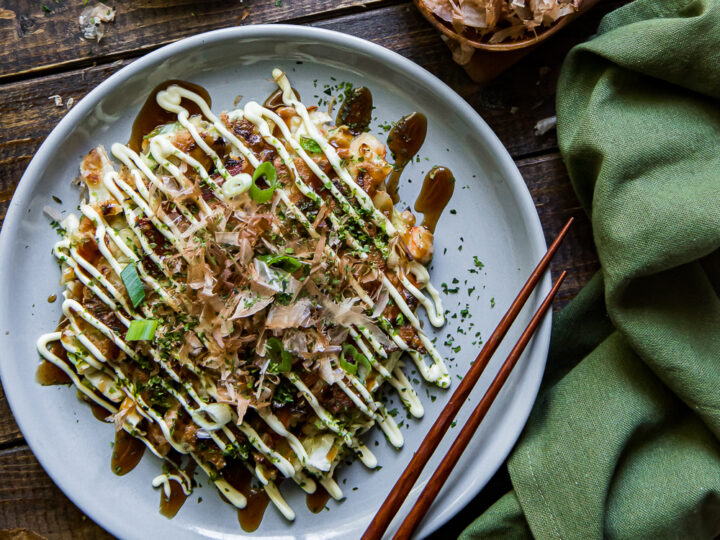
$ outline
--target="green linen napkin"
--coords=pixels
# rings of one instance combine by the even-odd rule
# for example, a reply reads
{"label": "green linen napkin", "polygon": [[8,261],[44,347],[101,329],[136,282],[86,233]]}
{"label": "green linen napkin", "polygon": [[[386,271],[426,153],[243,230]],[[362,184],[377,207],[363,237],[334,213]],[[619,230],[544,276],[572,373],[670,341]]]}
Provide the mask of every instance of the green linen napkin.
{"label": "green linen napkin", "polygon": [[602,270],[554,322],[548,368],[541,392],[524,432],[507,463],[513,488],[470,526],[460,538],[632,538],[714,538],[720,531],[720,215],[720,0],[638,0],[604,17],[596,38],[571,50],[560,75],[557,100],[559,145],[578,197],[590,216]]}

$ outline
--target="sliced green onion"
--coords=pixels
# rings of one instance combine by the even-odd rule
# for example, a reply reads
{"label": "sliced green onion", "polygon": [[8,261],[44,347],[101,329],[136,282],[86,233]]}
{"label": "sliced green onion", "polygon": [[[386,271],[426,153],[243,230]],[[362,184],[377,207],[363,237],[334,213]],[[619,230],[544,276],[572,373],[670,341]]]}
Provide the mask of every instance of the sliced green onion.
{"label": "sliced green onion", "polygon": [[314,139],[306,137],[300,136],[300,146],[306,151],[312,153],[322,153],[322,150],[320,146]]}
{"label": "sliced green onion", "polygon": [[[369,373],[372,368],[370,361],[351,344],[345,344],[341,353],[339,361],[340,366],[343,370],[352,375],[356,375],[357,373],[359,379],[364,383],[368,373]],[[352,358],[346,358],[348,354]],[[364,370],[360,371],[361,366]]]}
{"label": "sliced green onion", "polygon": [[133,307],[137,307],[145,298],[145,292],[134,263],[130,263],[121,271],[121,278],[125,286],[131,301]]}
{"label": "sliced green onion", "polygon": [[298,270],[306,264],[296,258],[289,255],[279,255],[269,254],[256,257],[270,266],[276,266],[289,273],[293,273]]}
{"label": "sliced green onion", "polygon": [[246,173],[241,173],[229,178],[223,183],[222,188],[223,194],[228,198],[233,198],[249,190],[252,185],[252,177]]}
{"label": "sliced green onion", "polygon": [[149,341],[153,339],[159,322],[155,319],[139,319],[131,321],[131,322],[126,335],[126,341]]}
{"label": "sliced green onion", "polygon": [[272,337],[266,341],[266,355],[270,361],[268,368],[269,373],[280,373],[289,372],[292,367],[292,356],[289,352],[285,350],[280,340],[276,337]]}
{"label": "sliced green onion", "polygon": [[177,131],[181,126],[179,122],[174,122],[172,123],[164,124],[159,126],[154,129],[149,133],[143,136],[143,139],[149,139],[157,135],[171,133]]}
{"label": "sliced green onion", "polygon": [[[274,166],[269,162],[262,162],[255,170],[252,177],[252,184],[249,189],[249,195],[254,201],[262,204],[268,202],[272,197],[276,188],[280,186],[277,181],[277,172]],[[268,188],[264,189],[257,188],[256,180],[264,176],[269,186]]]}

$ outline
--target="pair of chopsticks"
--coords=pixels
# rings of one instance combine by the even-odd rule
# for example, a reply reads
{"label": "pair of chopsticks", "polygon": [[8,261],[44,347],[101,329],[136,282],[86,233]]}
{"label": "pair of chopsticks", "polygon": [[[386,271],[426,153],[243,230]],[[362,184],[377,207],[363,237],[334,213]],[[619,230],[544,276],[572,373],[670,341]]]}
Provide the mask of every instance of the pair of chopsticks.
{"label": "pair of chopsticks", "polygon": [[[547,268],[574,220],[570,218],[551,245],[503,317],[416,452],[362,537],[363,540],[379,540],[387,529],[445,434],[516,318]],[[394,536],[395,540],[410,538],[438,494],[495,399],[544,316],[567,273],[563,271],[534,315],[483,397],[474,410],[439,466],[432,476],[413,507]]]}

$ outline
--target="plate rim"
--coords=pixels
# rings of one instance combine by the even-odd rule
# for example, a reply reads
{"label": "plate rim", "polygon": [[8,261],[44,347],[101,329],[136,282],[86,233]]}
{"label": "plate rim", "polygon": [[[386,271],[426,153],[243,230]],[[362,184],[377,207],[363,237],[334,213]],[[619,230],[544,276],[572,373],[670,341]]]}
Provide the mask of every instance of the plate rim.
{"label": "plate rim", "polygon": [[[476,110],[452,88],[420,65],[394,51],[375,43],[353,35],[329,29],[288,24],[259,24],[218,29],[187,37],[163,46],[136,59],[103,81],[81,99],[54,127],[34,154],[17,185],[0,230],[0,261],[6,260],[17,228],[22,221],[23,213],[18,201],[28,199],[31,194],[31,179],[44,165],[49,156],[101,99],[106,89],[113,89],[134,75],[164,60],[191,48],[229,39],[239,40],[282,36],[291,39],[317,39],[332,46],[345,46],[359,52],[382,60],[398,71],[408,72],[466,113],[469,120],[484,138],[508,182],[508,186],[532,228],[528,233],[529,245],[541,255],[547,248],[542,225],[529,189],[513,159],[498,137]],[[41,449],[41,433],[23,428],[26,424],[22,410],[13,405],[15,391],[4,384],[4,392],[14,419],[34,456],[57,487],[84,513],[105,530],[120,537],[129,532],[118,523],[110,523],[93,508],[86,507],[78,502],[79,493],[72,493],[57,481],[49,452]],[[517,423],[516,429],[506,432],[507,447],[488,468],[494,475],[510,454],[520,436],[535,403],[546,364],[550,341],[552,311],[549,311],[535,335],[531,346],[542,358],[541,376],[535,381],[526,406],[522,412],[522,421]],[[488,483],[468,491],[459,498],[451,513],[428,530],[428,534],[435,532],[463,509]],[[544,295],[550,290],[550,274],[546,273],[536,290]],[[0,265],[0,283],[7,283],[8,265]],[[0,360],[0,381],[5,381],[4,365],[8,360]],[[541,302],[536,292],[536,298],[529,300],[535,308]]]}

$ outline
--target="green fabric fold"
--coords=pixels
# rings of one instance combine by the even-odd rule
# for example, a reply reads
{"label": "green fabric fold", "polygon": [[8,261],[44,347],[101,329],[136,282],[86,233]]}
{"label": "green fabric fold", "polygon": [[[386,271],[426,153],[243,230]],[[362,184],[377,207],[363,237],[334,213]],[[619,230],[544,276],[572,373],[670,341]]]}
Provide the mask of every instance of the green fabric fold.
{"label": "green fabric fold", "polygon": [[555,320],[546,376],[528,424],[507,463],[513,490],[482,515],[462,534],[461,539],[490,538],[715,538],[720,530],[720,229],[720,0],[637,0],[604,17],[595,38],[574,48],[566,58],[559,81],[557,103],[559,145],[579,200],[591,218],[602,271]]}

